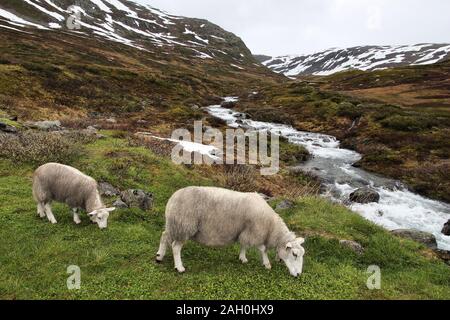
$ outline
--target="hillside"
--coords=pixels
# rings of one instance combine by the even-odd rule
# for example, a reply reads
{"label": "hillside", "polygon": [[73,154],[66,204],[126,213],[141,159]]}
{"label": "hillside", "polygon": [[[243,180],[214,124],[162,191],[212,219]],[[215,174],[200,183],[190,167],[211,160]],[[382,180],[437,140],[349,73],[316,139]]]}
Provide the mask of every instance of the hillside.
{"label": "hillside", "polygon": [[243,42],[236,36],[207,21],[171,16],[150,7],[143,7],[128,1],[79,1],[79,7],[71,9],[82,13],[79,30],[67,29],[64,20],[68,14],[64,9],[72,2],[64,0],[40,2],[22,1],[3,1],[0,5],[0,56],[0,109],[24,119],[43,119],[69,117],[84,117],[93,112],[123,115],[127,119],[135,115],[157,124],[163,121],[171,111],[189,113],[192,105],[203,105],[220,95],[278,80],[278,77],[257,63]]}
{"label": "hillside", "polygon": [[335,48],[309,55],[296,55],[275,57],[259,56],[255,56],[256,59],[274,71],[285,75],[291,77],[310,75],[323,76],[349,70],[355,70],[370,71],[412,65],[424,65],[436,63],[450,57],[450,44],[418,44],[410,46],[362,46],[343,49]]}

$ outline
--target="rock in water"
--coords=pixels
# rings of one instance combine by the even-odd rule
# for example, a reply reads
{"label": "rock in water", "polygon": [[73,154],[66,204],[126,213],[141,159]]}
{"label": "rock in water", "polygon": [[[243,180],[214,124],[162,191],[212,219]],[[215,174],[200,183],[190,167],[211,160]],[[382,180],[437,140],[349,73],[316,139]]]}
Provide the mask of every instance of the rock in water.
{"label": "rock in water", "polygon": [[226,102],[222,102],[221,107],[228,109],[232,109],[236,107],[237,103],[233,101],[224,101]]}
{"label": "rock in water", "polygon": [[142,190],[136,189],[131,189],[121,193],[121,200],[127,204],[129,208],[134,207],[138,207],[142,210],[146,211],[150,210],[153,206],[153,200],[154,198],[152,193],[148,193]]}
{"label": "rock in water", "polygon": [[354,241],[348,240],[340,240],[340,242],[339,242],[342,246],[346,247],[359,255],[361,255],[364,253],[364,249],[362,245]]}
{"label": "rock in water", "polygon": [[437,249],[437,242],[436,237],[432,234],[416,230],[408,229],[400,229],[392,231],[392,235],[393,234],[400,237],[410,239],[423,244],[427,247],[434,250]]}
{"label": "rock in water", "polygon": [[99,191],[102,196],[111,197],[116,196],[120,194],[120,192],[110,184],[106,182],[100,182],[98,186]]}
{"label": "rock in water", "polygon": [[351,194],[349,200],[353,202],[364,204],[375,202],[379,202],[380,198],[380,197],[379,193],[372,189],[367,187],[365,187],[357,190]]}
{"label": "rock in water", "polygon": [[450,236],[450,219],[444,226],[442,230],[442,233],[447,236]]}

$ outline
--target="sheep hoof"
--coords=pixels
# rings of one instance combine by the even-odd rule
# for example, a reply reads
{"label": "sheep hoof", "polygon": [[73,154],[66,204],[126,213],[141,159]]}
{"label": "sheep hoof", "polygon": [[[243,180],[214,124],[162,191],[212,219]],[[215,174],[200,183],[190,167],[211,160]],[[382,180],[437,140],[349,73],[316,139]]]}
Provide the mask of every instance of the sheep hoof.
{"label": "sheep hoof", "polygon": [[185,271],[185,268],[177,268],[175,269],[179,272],[178,273],[182,274],[185,273],[186,269]]}
{"label": "sheep hoof", "polygon": [[244,264],[247,264],[248,263],[248,259],[242,259],[241,257],[240,261]]}
{"label": "sheep hoof", "polygon": [[266,269],[271,270],[272,268],[271,264],[266,264],[264,265]]}
{"label": "sheep hoof", "polygon": [[163,262],[163,259],[159,257],[161,256],[157,255],[157,257],[155,259],[156,263],[160,264],[161,263]]}

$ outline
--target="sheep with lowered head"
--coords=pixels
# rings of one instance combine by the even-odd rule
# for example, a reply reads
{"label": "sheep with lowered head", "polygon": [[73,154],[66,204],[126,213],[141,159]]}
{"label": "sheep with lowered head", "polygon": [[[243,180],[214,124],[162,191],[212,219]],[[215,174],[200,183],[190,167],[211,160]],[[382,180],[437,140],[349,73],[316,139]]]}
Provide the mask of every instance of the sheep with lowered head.
{"label": "sheep with lowered head", "polygon": [[246,252],[248,248],[255,247],[261,252],[263,265],[268,269],[272,269],[267,253],[270,248],[276,248],[278,259],[284,261],[292,276],[298,277],[302,273],[305,250],[302,246],[304,239],[296,237],[294,233],[290,231],[278,214],[257,193],[242,193],[219,188],[205,187],[189,187],[178,191],[170,198],[166,207],[166,227],[161,237],[159,250],[156,258],[157,262],[163,261],[167,246],[172,246],[175,268],[182,274],[185,270],[181,258],[181,250],[186,241],[193,240],[201,244],[214,247],[230,245],[236,242],[240,243],[241,249],[239,258],[244,263],[248,262]]}
{"label": "sheep with lowered head", "polygon": [[34,172],[33,179],[33,194],[34,198],[37,203],[37,212],[41,218],[47,217],[51,223],[56,224],[57,222],[52,212],[51,203],[54,201],[65,203],[72,208],[74,222],[79,225],[81,222],[78,212],[79,209],[86,210],[92,222],[97,223],[100,229],[106,229],[109,213],[115,210],[115,208],[106,208],[102,201],[97,188],[97,181],[72,167],[56,163],[48,163],[40,167]]}

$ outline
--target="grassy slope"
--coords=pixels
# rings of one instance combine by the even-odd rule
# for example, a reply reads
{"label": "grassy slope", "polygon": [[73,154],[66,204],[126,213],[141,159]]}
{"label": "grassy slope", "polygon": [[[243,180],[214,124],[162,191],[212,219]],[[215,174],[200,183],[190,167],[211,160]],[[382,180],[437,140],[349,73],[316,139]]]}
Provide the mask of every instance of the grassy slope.
{"label": "grassy slope", "polygon": [[[197,171],[173,165],[169,160],[155,155],[142,147],[129,147],[126,140],[110,137],[87,146],[87,153],[74,164],[98,179],[105,179],[122,188],[138,187],[155,192],[156,206],[153,213],[145,213],[138,210],[122,210],[112,215],[109,229],[103,232],[83,218],[83,225],[74,226],[66,206],[55,205],[54,210],[59,223],[54,226],[36,216],[34,203],[31,196],[31,166],[15,165],[3,159],[0,163],[0,244],[0,298],[7,299],[42,298],[79,299],[119,299],[123,298],[152,299],[361,299],[449,298],[450,294],[450,269],[441,262],[427,256],[425,249],[412,242],[394,238],[385,231],[344,208],[317,198],[305,198],[298,201],[295,208],[281,213],[289,226],[299,234],[307,235],[305,269],[300,280],[290,277],[285,266],[273,262],[274,268],[270,273],[262,267],[256,252],[251,251],[249,265],[241,265],[238,259],[238,247],[211,249],[189,243],[183,251],[184,261],[189,273],[180,276],[174,272],[170,253],[162,266],[153,262],[164,223],[163,213],[166,201],[176,189],[189,185],[210,185],[214,182],[204,177]],[[82,288],[79,292],[66,290],[66,267],[74,264],[80,266],[82,271]],[[382,291],[368,291],[365,285],[367,278],[366,269],[373,263],[382,268]],[[366,247],[365,255],[359,256],[340,246],[337,239],[356,239]]]}

